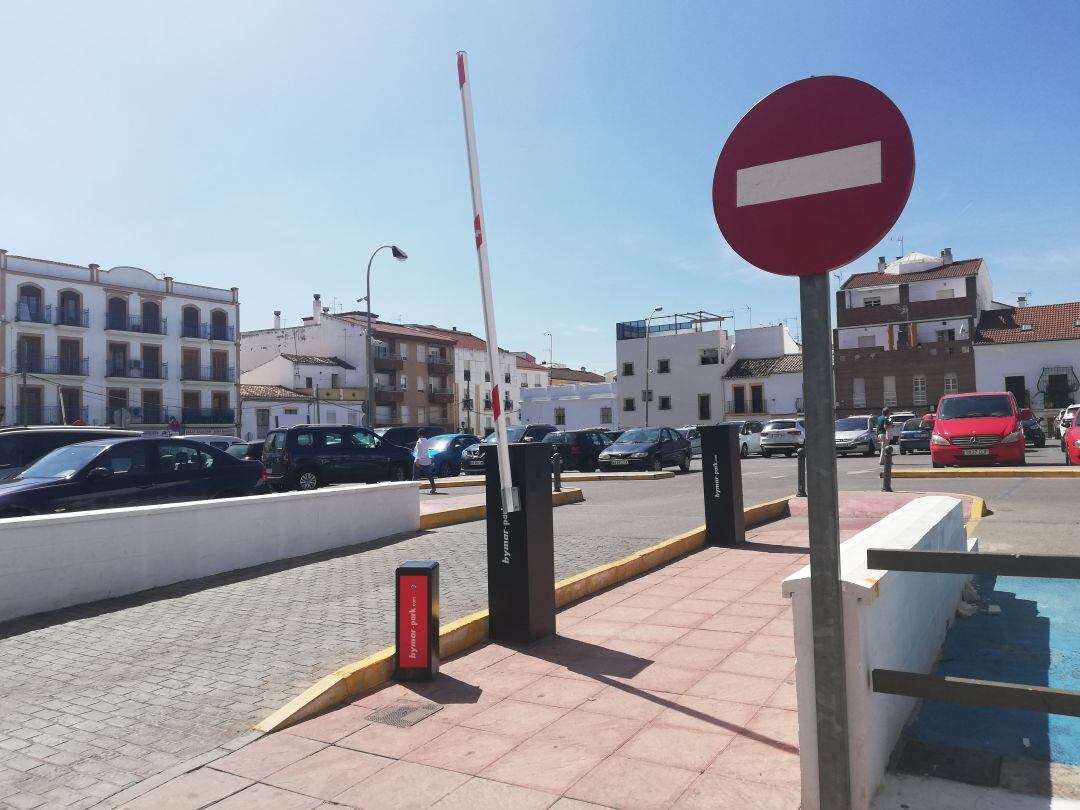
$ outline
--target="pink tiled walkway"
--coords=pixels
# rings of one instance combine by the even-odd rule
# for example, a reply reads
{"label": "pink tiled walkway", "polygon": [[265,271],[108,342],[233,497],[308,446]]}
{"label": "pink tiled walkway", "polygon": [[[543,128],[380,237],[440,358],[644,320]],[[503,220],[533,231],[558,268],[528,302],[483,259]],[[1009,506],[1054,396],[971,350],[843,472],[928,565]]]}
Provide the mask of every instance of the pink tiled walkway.
{"label": "pink tiled walkway", "polygon": [[[558,635],[517,650],[492,643],[445,664],[435,683],[412,686],[390,685],[327,714],[267,737],[149,793],[129,806],[139,808],[400,808],[559,808],[690,808],[776,810],[799,807],[799,770],[791,608],[781,596],[780,580],[807,563],[805,517],[797,515],[749,532],[747,546],[738,549],[709,548],[570,607],[558,615]],[[443,708],[411,728],[399,729],[365,720],[372,709],[402,697],[434,701]],[[911,498],[883,496],[851,505],[852,518],[841,520],[846,537]]]}

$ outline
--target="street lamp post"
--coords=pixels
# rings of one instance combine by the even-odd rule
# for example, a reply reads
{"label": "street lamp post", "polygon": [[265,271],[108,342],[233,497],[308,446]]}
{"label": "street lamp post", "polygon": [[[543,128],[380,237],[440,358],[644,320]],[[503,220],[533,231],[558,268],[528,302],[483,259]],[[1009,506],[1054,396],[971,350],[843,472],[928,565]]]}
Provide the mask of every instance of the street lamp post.
{"label": "street lamp post", "polygon": [[370,282],[372,264],[376,254],[384,249],[390,249],[394,258],[400,261],[404,261],[408,258],[407,254],[395,245],[383,245],[376,249],[370,257],[367,268],[366,286],[367,290],[366,299],[366,350],[367,372],[367,426],[370,430],[375,428],[374,383],[374,373],[372,351],[372,319],[371,287]]}
{"label": "street lamp post", "polygon": [[552,365],[553,361],[553,337],[551,332],[542,333],[549,338],[549,355],[548,362],[549,370]]}
{"label": "street lamp post", "polygon": [[649,427],[649,407],[652,393],[650,385],[650,342],[651,322],[656,313],[662,311],[663,306],[656,306],[648,317],[646,323],[645,348],[646,346],[645,371],[645,427]]}

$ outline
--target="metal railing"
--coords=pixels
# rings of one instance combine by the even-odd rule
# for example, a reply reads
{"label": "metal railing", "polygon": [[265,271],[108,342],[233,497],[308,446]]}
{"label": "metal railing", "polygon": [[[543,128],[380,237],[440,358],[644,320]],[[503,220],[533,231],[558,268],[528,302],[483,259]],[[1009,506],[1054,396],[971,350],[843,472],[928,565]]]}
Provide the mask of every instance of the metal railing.
{"label": "metal railing", "polygon": [[69,308],[51,305],[31,305],[23,302],[16,305],[14,319],[18,322],[26,322],[84,327],[89,327],[89,309]]}
{"label": "metal railing", "polygon": [[31,355],[21,356],[17,350],[12,356],[15,373],[47,374],[57,374],[77,376],[89,376],[89,360],[85,357],[53,356],[39,356]]}
{"label": "metal railing", "polygon": [[87,405],[79,408],[61,410],[59,405],[41,406],[17,406],[15,408],[15,424],[42,425],[57,425],[66,424],[70,424],[78,420],[87,422],[89,417],[89,409]]}
{"label": "metal railing", "polygon": [[167,318],[145,318],[140,315],[128,315],[106,314],[106,330],[132,332],[146,334],[167,335]]}
{"label": "metal railing", "polygon": [[189,408],[185,407],[181,409],[181,423],[185,425],[200,424],[230,424],[235,423],[235,410],[231,408]]}
{"label": "metal railing", "polygon": [[184,364],[181,368],[181,380],[188,381],[229,382],[235,382],[235,369],[232,367],[198,366]]}
{"label": "metal railing", "polygon": [[186,321],[182,321],[180,330],[182,338],[188,338],[229,341],[234,341],[234,327],[227,325],[217,325]]}
{"label": "metal railing", "polygon": [[81,309],[75,308],[56,307],[54,311],[54,319],[53,321],[56,325],[89,328],[89,310],[85,308]]}
{"label": "metal railing", "polygon": [[53,305],[44,305],[21,301],[16,304],[14,320],[18,322],[27,322],[47,324],[52,323],[53,313]]}
{"label": "metal railing", "polygon": [[125,361],[108,361],[105,377],[111,377],[153,379],[162,380],[168,377],[168,364],[164,362],[153,362],[129,360]]}

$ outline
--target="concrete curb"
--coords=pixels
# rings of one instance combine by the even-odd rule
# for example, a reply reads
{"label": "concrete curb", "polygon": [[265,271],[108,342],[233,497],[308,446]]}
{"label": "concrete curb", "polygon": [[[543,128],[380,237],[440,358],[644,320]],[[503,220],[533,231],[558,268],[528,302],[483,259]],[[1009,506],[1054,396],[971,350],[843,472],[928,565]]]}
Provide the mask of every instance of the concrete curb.
{"label": "concrete curb", "polygon": [[949,468],[909,470],[899,470],[894,467],[892,474],[893,479],[936,478],[1080,478],[1080,467],[1030,467]]}
{"label": "concrete curb", "polygon": [[[434,513],[420,515],[420,530],[426,530],[480,520],[486,518],[486,504],[480,504],[446,510]],[[585,498],[580,489],[571,488],[552,493],[552,506],[556,507],[572,503],[584,502]]]}
{"label": "concrete curb", "polygon": [[[583,473],[579,472],[561,472],[562,481],[571,483],[585,481],[647,481],[673,478],[676,472],[669,470],[662,471],[606,472]],[[486,479],[482,476],[458,476],[460,477],[436,479],[437,487],[442,488],[450,488],[484,486]],[[418,482],[418,488],[425,489],[429,486],[427,480]]]}
{"label": "concrete curb", "polygon": [[[394,647],[389,647],[326,676],[255,726],[256,731],[273,732],[298,723],[390,680],[393,670]],[[592,594],[656,568],[705,544],[705,527],[701,526],[621,559],[555,583],[555,605],[560,608]],[[440,657],[444,659],[463,652],[485,640],[488,634],[488,611],[484,610],[440,627]],[[788,498],[784,497],[743,509],[747,528],[775,520],[788,514]]]}

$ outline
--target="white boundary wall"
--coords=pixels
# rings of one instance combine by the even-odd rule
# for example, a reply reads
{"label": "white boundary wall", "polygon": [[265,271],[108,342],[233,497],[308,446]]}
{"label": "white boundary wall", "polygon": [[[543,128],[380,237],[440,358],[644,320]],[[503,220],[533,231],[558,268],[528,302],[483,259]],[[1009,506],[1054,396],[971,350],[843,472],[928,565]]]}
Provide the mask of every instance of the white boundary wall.
{"label": "white boundary wall", "polygon": [[[929,673],[937,661],[946,631],[953,620],[967,576],[872,570],[866,567],[867,548],[961,551],[977,551],[977,541],[967,539],[961,501],[952,497],[928,496],[911,502],[841,545],[841,571],[844,615],[852,801],[852,810],[866,810],[884,777],[886,764],[903,728],[916,706],[917,699],[874,693],[869,682],[873,668]],[[809,565],[782,582],[783,593],[793,600],[803,810],[819,810],[815,692]]]}
{"label": "white boundary wall", "polygon": [[414,482],[332,487],[311,492],[300,492],[8,519],[0,522],[0,621],[318,552],[326,551],[419,529],[419,490]]}

